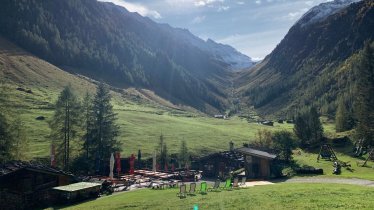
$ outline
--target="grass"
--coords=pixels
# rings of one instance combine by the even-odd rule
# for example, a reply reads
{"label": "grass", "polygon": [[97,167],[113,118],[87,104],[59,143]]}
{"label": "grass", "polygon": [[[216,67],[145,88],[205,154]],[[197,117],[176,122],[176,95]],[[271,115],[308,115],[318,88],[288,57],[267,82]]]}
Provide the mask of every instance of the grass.
{"label": "grass", "polygon": [[374,200],[370,198],[374,197],[374,192],[371,187],[337,184],[317,184],[284,183],[275,185],[259,186],[239,190],[216,192],[210,192],[206,195],[202,195],[190,196],[185,199],[180,199],[176,196],[177,190],[155,190],[147,189],[129,192],[120,193],[64,208],[73,210],[77,209],[176,209],[193,209],[193,205],[198,205],[199,209],[297,209],[371,209],[374,205]]}
{"label": "grass", "polygon": [[346,169],[347,168],[342,167],[342,172],[340,175],[336,175],[332,174],[333,168],[333,162],[331,161],[320,159],[318,163],[317,160],[318,152],[307,152],[301,151],[300,155],[297,154],[298,152],[294,155],[294,158],[299,165],[303,166],[312,166],[316,168],[321,168],[325,171],[323,176],[333,177],[350,178],[359,178],[363,179],[374,180],[374,164],[372,161],[368,161],[367,166],[363,167],[361,166],[364,161],[365,160],[353,157],[346,155],[352,152],[350,151],[346,151],[352,148],[339,148],[335,150],[337,158],[342,161],[347,162],[351,165],[351,171]]}

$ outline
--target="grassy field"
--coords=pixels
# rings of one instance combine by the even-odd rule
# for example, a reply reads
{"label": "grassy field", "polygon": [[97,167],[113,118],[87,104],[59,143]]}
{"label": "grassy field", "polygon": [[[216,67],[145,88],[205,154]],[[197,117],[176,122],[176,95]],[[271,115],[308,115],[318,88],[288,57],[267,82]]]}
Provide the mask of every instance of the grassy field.
{"label": "grassy field", "polygon": [[300,151],[301,153],[295,151],[294,158],[300,166],[312,166],[316,168],[321,168],[325,171],[323,176],[335,177],[348,178],[359,178],[363,179],[374,180],[374,164],[372,161],[368,161],[367,165],[364,167],[361,166],[364,161],[364,159],[357,158],[346,155],[351,153],[351,151],[346,151],[352,148],[343,148],[339,149],[335,149],[336,154],[339,160],[346,162],[351,165],[351,170],[346,170],[348,169],[342,167],[342,172],[340,175],[336,175],[332,174],[333,168],[333,162],[326,160],[321,160],[317,161],[318,152],[313,153],[309,152]]}
{"label": "grassy field", "polygon": [[180,199],[176,196],[177,190],[155,190],[147,189],[129,192],[121,193],[68,207],[63,209],[162,209],[193,209],[193,205],[198,205],[199,209],[282,209],[372,209],[374,205],[374,200],[370,198],[374,196],[373,188],[367,187],[349,185],[333,184],[287,184],[283,183],[272,185],[251,187],[251,188],[230,191],[214,192],[210,192],[206,195],[202,195],[190,196],[185,199]]}

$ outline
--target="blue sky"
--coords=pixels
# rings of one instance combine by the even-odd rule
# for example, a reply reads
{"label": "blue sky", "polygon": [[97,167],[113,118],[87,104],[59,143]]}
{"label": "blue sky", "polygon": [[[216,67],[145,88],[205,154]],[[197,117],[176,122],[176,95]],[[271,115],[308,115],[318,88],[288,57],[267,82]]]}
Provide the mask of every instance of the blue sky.
{"label": "blue sky", "polygon": [[218,42],[231,45],[241,52],[255,59],[261,59],[271,52],[282,39],[294,23],[308,10],[313,6],[332,0],[227,0],[99,0],[102,1],[109,1],[125,7],[132,12],[137,12],[143,16],[147,16],[159,23],[167,23],[174,27],[185,28],[189,30],[194,34],[204,39],[210,38]]}

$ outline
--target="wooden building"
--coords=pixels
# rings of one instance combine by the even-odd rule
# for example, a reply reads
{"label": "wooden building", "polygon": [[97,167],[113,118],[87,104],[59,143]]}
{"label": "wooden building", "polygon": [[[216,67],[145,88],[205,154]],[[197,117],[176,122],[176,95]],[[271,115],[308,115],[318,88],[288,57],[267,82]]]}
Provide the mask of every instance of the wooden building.
{"label": "wooden building", "polygon": [[51,190],[53,187],[66,185],[71,183],[74,180],[72,175],[61,170],[37,163],[31,163],[18,161],[16,162],[12,162],[0,165],[0,209],[28,209],[33,207],[47,205],[53,202],[53,196]]}
{"label": "wooden building", "polygon": [[236,151],[244,156],[245,168],[246,173],[246,177],[252,179],[266,179],[271,178],[272,173],[271,168],[272,163],[273,165],[273,161],[276,157],[277,156],[264,151],[254,149],[247,147],[244,147],[236,149]]}
{"label": "wooden building", "polygon": [[277,156],[267,152],[246,147],[235,149],[230,144],[231,151],[228,151],[211,154],[198,159],[199,160],[194,161],[193,168],[203,171],[202,175],[205,177],[214,178],[226,178],[230,176],[230,173],[243,168],[245,169],[245,176],[249,179],[266,179],[271,178],[273,173],[271,170],[273,161]]}
{"label": "wooden building", "polygon": [[63,186],[55,187],[52,189],[57,192],[57,196],[59,203],[67,203],[79,201],[92,198],[95,198],[99,196],[102,183],[82,182],[72,184]]}
{"label": "wooden building", "polygon": [[240,168],[244,167],[244,156],[234,151],[226,151],[224,152],[214,153],[203,157],[193,162],[193,168],[203,171],[202,174],[203,177],[215,178],[219,177],[220,178],[224,178],[229,176],[231,172]]}

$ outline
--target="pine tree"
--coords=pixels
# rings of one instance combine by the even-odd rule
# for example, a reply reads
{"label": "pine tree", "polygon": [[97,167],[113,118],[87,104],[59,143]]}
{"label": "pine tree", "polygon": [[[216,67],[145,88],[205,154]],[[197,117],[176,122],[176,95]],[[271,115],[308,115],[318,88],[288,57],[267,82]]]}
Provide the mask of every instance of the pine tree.
{"label": "pine tree", "polygon": [[372,46],[367,42],[365,45],[364,49],[360,54],[360,59],[358,64],[354,68],[357,78],[355,91],[356,93],[356,100],[354,104],[354,108],[355,114],[357,121],[357,126],[356,131],[358,139],[364,139],[364,146],[374,145],[374,128],[372,124],[374,121],[374,51]]}
{"label": "pine tree", "polygon": [[167,153],[167,146],[165,142],[164,141],[164,136],[161,134],[159,138],[159,142],[158,147],[159,155],[158,155],[161,167],[162,166],[164,166],[167,161],[168,156]]}
{"label": "pine tree", "polygon": [[97,163],[96,168],[99,172],[103,172],[104,167],[104,163],[106,163],[109,158],[111,153],[118,151],[120,151],[121,145],[117,138],[119,134],[119,127],[116,123],[117,118],[117,114],[114,113],[113,108],[110,102],[111,100],[111,96],[108,88],[105,84],[101,83],[97,86],[97,91],[93,103],[93,119],[92,128],[89,134],[91,138],[90,147],[93,148],[89,152],[93,158],[95,158]]}
{"label": "pine tree", "polygon": [[10,130],[10,126],[7,119],[5,115],[3,115],[0,111],[0,163],[5,163],[5,162],[13,159],[12,153],[13,149],[13,145],[12,138]]}
{"label": "pine tree", "polygon": [[319,118],[319,115],[316,108],[314,107],[313,106],[310,110],[309,115],[309,125],[311,136],[310,141],[310,145],[312,146],[316,146],[320,144],[320,143],[323,139],[324,131],[322,124]]}
{"label": "pine tree", "polygon": [[317,146],[322,140],[323,142],[323,127],[321,122],[319,118],[319,115],[316,109],[317,108],[312,107],[309,111],[301,113],[295,118],[294,132],[296,135],[300,140],[300,147],[305,148],[309,148],[315,146]]}
{"label": "pine tree", "polygon": [[187,163],[188,165],[189,158],[189,154],[187,144],[185,140],[182,140],[178,156],[179,156],[178,159],[179,159],[178,164],[179,162],[179,167],[183,166]]}
{"label": "pine tree", "polygon": [[353,125],[353,122],[352,115],[347,106],[342,96],[339,100],[338,103],[338,107],[336,113],[335,119],[336,129],[337,132],[341,132],[346,131],[352,129]]}
{"label": "pine tree", "polygon": [[5,110],[6,97],[7,99],[4,89],[5,88],[2,84],[0,87],[0,163],[3,163],[11,159],[11,155],[12,145],[11,139],[10,126],[7,118],[4,113],[6,109]]}
{"label": "pine tree", "polygon": [[83,124],[84,136],[83,134],[82,139],[84,142],[84,147],[86,159],[88,162],[89,158],[89,151],[91,146],[90,144],[91,138],[90,134],[92,134],[93,124],[93,100],[91,95],[90,95],[87,91],[82,104],[83,119],[84,119],[82,126]]}
{"label": "pine tree", "polygon": [[62,161],[62,165],[65,170],[69,170],[70,163],[71,145],[71,141],[75,139],[77,135],[80,130],[81,120],[81,114],[80,103],[75,95],[72,90],[70,86],[66,86],[60,94],[58,99],[55,105],[55,112],[52,120],[50,124],[51,131],[52,131],[51,135],[53,143],[57,144],[57,154],[56,156],[58,161]]}
{"label": "pine tree", "polygon": [[[23,128],[23,123],[18,116],[11,107],[13,107],[9,103],[7,94],[8,88],[0,84],[0,163],[4,163],[4,162],[16,159],[17,160],[26,159],[25,153],[28,148],[28,144],[25,132]],[[8,119],[15,119],[11,120]]]}
{"label": "pine tree", "polygon": [[29,144],[26,133],[24,129],[25,124],[24,123],[20,118],[16,117],[11,126],[12,138],[14,147],[13,150],[13,155],[14,159],[18,160],[22,160],[27,159],[27,157],[26,153],[27,153]]}

